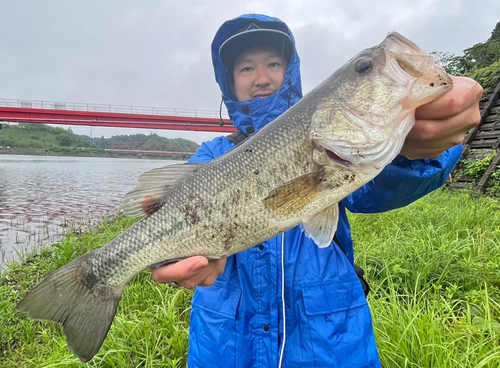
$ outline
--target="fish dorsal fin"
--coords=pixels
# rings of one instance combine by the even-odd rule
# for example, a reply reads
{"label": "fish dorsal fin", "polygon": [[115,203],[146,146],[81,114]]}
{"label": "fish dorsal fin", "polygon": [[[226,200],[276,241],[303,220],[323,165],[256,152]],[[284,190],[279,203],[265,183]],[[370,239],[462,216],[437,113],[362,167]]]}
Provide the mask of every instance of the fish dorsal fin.
{"label": "fish dorsal fin", "polygon": [[325,175],[325,169],[321,168],[320,170],[303,175],[273,190],[269,194],[264,200],[265,207],[269,210],[285,216],[297,213],[314,200],[318,196],[322,189],[320,184],[324,181]]}
{"label": "fish dorsal fin", "polygon": [[306,235],[314,241],[319,248],[323,248],[329,246],[333,240],[338,224],[338,203],[326,208],[302,223],[302,227],[304,230]]}
{"label": "fish dorsal fin", "polygon": [[176,164],[154,169],[144,173],[139,178],[139,185],[134,189],[125,195],[122,201],[121,209],[126,216],[133,217],[139,217],[145,215],[149,215],[157,211],[163,204],[163,200],[167,192],[193,174],[205,163],[186,163],[184,164]]}

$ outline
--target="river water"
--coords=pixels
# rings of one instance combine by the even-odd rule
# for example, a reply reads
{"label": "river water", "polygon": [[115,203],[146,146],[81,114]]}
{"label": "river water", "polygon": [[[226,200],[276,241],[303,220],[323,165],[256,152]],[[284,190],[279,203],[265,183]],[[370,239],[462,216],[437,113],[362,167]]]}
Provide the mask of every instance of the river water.
{"label": "river water", "polygon": [[0,155],[0,271],[5,268],[5,263],[16,258],[19,253],[30,251],[40,246],[59,241],[69,227],[89,227],[99,222],[105,217],[113,215],[117,210],[124,195],[136,186],[138,178],[144,171],[181,161],[130,159],[33,156]]}

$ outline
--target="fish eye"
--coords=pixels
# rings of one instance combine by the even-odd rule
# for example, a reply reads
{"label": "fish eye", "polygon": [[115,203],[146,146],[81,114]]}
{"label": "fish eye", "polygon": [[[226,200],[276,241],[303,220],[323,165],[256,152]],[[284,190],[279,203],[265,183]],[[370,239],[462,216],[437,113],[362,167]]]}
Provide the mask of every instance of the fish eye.
{"label": "fish eye", "polygon": [[371,60],[366,58],[361,58],[356,61],[354,65],[354,69],[356,72],[361,74],[370,72],[373,68],[373,65]]}

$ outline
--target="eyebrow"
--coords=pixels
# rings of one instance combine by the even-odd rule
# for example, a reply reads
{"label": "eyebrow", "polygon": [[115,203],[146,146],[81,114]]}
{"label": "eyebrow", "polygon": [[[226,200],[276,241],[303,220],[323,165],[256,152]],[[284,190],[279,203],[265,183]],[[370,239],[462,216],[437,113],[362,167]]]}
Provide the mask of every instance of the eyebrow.
{"label": "eyebrow", "polygon": [[[273,52],[265,56],[265,59],[269,59],[275,57],[283,58],[275,52]],[[239,64],[247,62],[253,62],[253,59],[249,58],[245,58],[241,60],[236,64]]]}

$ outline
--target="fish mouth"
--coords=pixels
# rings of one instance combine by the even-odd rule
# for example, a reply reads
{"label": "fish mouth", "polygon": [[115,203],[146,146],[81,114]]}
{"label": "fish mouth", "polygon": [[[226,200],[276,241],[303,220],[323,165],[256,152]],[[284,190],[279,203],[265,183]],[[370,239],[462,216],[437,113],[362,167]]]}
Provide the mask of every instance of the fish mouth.
{"label": "fish mouth", "polygon": [[343,166],[348,167],[352,167],[353,165],[354,164],[350,161],[342,158],[334,152],[325,148],[324,149],[326,154],[329,159],[334,162]]}
{"label": "fish mouth", "polygon": [[[315,142],[318,148],[322,150],[326,156],[326,159],[330,162],[344,167],[349,168],[356,166],[360,163],[360,157],[356,157],[350,154],[352,149],[351,145],[346,142],[336,141],[331,141],[327,139],[317,139]],[[359,156],[359,150],[355,150],[358,152]]]}
{"label": "fish mouth", "polygon": [[385,74],[389,76],[400,85],[409,87],[409,93],[403,104],[404,108],[408,110],[412,109],[429,102],[435,99],[452,87],[453,82],[450,76],[446,73],[445,69],[435,64],[434,58],[423,51],[413,42],[396,32],[391,32],[380,45],[385,49],[387,63],[384,69]]}
{"label": "fish mouth", "polygon": [[397,32],[390,32],[381,44],[385,49],[394,53],[399,54],[411,54],[416,55],[429,56],[425,52],[412,41],[403,36]]}

